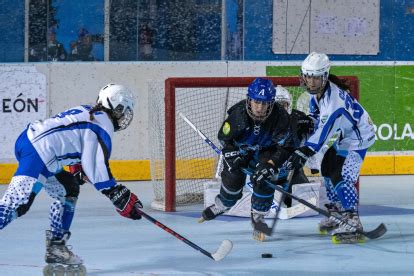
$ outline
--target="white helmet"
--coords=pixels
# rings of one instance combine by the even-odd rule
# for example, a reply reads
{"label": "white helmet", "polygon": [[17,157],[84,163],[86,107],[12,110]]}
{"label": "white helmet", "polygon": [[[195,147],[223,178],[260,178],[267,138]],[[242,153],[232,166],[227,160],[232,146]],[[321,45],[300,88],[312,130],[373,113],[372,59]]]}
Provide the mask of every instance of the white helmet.
{"label": "white helmet", "polygon": [[[329,76],[330,64],[329,57],[325,54],[321,53],[311,52],[306,58],[303,62],[301,68],[301,73],[302,79],[307,87],[309,93],[314,94],[318,93],[320,90],[324,88]],[[318,89],[310,90],[305,80],[305,76],[310,77],[322,77],[322,85]]]}
{"label": "white helmet", "polygon": [[292,99],[291,94],[288,92],[289,91],[280,85],[277,85],[276,90],[276,92],[275,101],[280,104],[284,107],[286,108],[286,107],[282,105],[285,103],[287,103],[287,107],[286,111],[290,114],[291,114],[292,110]]}
{"label": "white helmet", "polygon": [[133,112],[135,101],[132,93],[129,89],[122,85],[110,83],[102,88],[99,92],[97,103],[101,103],[104,108],[109,111],[109,115],[110,115],[114,123],[115,132],[116,131],[122,130],[127,128],[131,122],[133,118]]}

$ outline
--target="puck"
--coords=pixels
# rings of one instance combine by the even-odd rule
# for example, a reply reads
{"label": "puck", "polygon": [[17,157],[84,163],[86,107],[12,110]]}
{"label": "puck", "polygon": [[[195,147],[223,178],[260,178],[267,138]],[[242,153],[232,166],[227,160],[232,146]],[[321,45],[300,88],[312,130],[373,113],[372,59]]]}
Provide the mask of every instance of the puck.
{"label": "puck", "polygon": [[265,253],[261,254],[261,257],[264,258],[271,258],[274,256],[272,254],[268,253]]}

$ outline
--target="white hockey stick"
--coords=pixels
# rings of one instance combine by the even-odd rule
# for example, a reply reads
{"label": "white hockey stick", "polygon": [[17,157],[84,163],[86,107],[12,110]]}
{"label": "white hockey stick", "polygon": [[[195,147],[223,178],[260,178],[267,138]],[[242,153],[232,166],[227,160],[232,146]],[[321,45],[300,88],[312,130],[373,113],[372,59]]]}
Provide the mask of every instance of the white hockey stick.
{"label": "white hockey stick", "polygon": [[219,261],[228,255],[232,249],[233,245],[231,241],[229,240],[223,240],[220,245],[216,252],[212,253],[209,252],[182,236],[170,228],[163,224],[159,221],[149,215],[141,210],[140,208],[136,208],[136,211],[142,216],[151,222],[165,231],[169,233],[178,239],[182,241],[194,249],[199,251],[203,254],[212,259],[216,261]]}

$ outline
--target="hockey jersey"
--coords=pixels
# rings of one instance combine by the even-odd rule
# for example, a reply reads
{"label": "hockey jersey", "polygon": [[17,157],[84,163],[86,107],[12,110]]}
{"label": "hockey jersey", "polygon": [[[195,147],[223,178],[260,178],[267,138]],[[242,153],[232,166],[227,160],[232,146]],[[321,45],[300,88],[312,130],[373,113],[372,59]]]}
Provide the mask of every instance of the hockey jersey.
{"label": "hockey jersey", "polygon": [[366,149],[375,143],[375,132],[373,123],[368,113],[348,92],[341,89],[330,80],[322,97],[318,100],[315,94],[313,95],[310,102],[310,116],[315,119],[315,130],[304,144],[317,152],[323,147],[336,132],[338,135],[338,139],[336,142],[336,146],[339,151],[345,151]]}
{"label": "hockey jersey", "polygon": [[48,119],[40,121],[36,121],[28,125],[27,134],[29,140],[36,150],[49,171],[54,174],[62,170],[63,166],[81,163],[83,170],[90,181],[99,190],[111,187],[116,184],[109,167],[109,160],[112,148],[112,137],[114,130],[113,124],[108,115],[104,112],[94,112],[94,120],[91,121],[89,112],[91,106],[84,105],[69,109]]}
{"label": "hockey jersey", "polygon": [[246,100],[242,100],[231,107],[228,111],[228,116],[222,125],[218,133],[218,139],[224,148],[238,148],[243,154],[254,155],[257,157],[267,150],[274,152],[271,158],[275,164],[281,165],[288,156],[281,147],[293,146],[289,133],[289,115],[280,105],[275,104],[269,117],[264,121],[256,124],[250,117],[246,110]]}

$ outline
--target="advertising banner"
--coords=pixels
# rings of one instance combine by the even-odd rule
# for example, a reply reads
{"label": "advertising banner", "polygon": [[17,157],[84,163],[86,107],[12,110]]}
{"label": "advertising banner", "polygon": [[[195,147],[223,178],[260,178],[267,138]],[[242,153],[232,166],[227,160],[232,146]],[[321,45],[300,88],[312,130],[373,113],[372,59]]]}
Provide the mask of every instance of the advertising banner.
{"label": "advertising banner", "polygon": [[17,138],[30,122],[41,119],[45,119],[47,115],[47,82],[45,74],[38,72],[35,66],[25,65],[21,66],[11,65],[0,66],[0,99],[1,103],[0,108],[0,120],[1,124],[0,131],[0,162],[15,162],[14,145]]}

